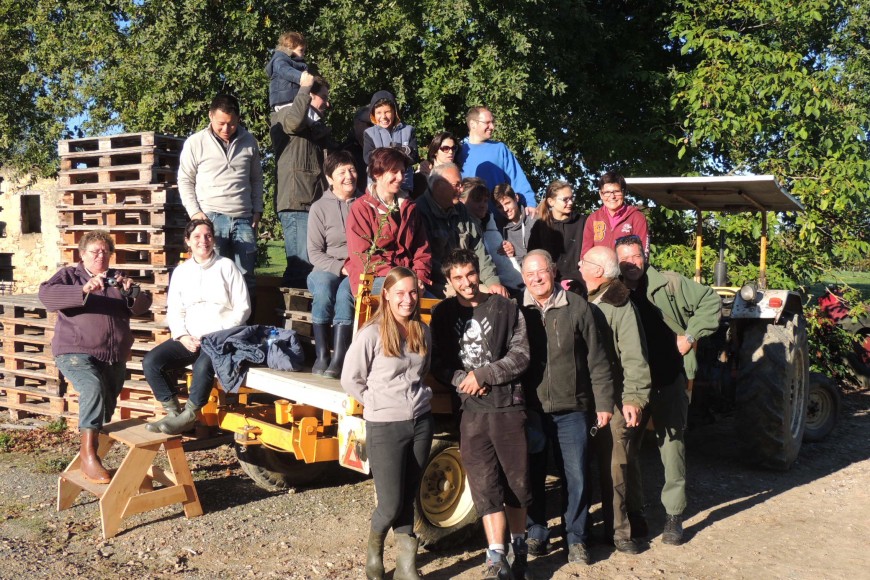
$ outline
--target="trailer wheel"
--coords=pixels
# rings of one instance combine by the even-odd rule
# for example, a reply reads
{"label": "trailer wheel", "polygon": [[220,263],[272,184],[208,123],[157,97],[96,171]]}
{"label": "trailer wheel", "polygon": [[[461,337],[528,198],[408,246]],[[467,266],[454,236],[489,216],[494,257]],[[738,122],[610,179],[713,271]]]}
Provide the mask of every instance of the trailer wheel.
{"label": "trailer wheel", "polygon": [[809,380],[807,335],[804,318],[797,314],[784,324],[765,324],[763,320],[747,326],[743,333],[740,351],[736,392],[738,440],[742,443],[742,456],[752,463],[763,467],[787,470],[797,457],[802,442],[806,418],[808,384]]}
{"label": "trailer wheel", "polygon": [[811,373],[809,386],[806,427],[804,432],[803,441],[808,442],[817,442],[823,440],[833,429],[837,421],[840,412],[841,402],[838,386],[832,379],[821,373]]}
{"label": "trailer wheel", "polygon": [[282,452],[260,445],[243,445],[235,444],[235,452],[242,469],[254,482],[257,486],[268,491],[281,491],[293,487],[301,487],[311,484],[322,476],[329,466],[329,462],[319,462],[308,464],[298,459],[290,452]]}
{"label": "trailer wheel", "polygon": [[472,501],[465,470],[462,463],[457,442],[437,438],[433,443],[415,502],[415,532],[421,545],[431,550],[445,549],[459,544],[468,538],[477,528],[476,524],[479,518]]}

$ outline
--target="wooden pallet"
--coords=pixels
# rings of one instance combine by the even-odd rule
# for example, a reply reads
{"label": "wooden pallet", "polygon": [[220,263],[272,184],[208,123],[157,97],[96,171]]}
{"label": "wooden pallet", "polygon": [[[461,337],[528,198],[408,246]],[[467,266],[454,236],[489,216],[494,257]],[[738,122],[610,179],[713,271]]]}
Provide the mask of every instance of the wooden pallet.
{"label": "wooden pallet", "polygon": [[313,338],[312,316],[310,312],[290,311],[279,310],[275,311],[279,319],[283,321],[283,328],[293,330],[301,337]]}
{"label": "wooden pallet", "polygon": [[[158,247],[133,244],[116,244],[114,260],[125,264],[140,265],[163,266],[170,267],[178,264],[185,250],[182,246],[170,247]],[[61,258],[68,263],[76,263],[82,259],[77,246],[61,246]]]}
{"label": "wooden pallet", "polygon": [[85,151],[66,154],[60,160],[60,168],[62,172],[75,170],[103,168],[122,166],[144,165],[177,170],[179,163],[180,152],[176,151],[162,151],[153,147],[130,147],[107,152],[95,152]]}
{"label": "wooden pallet", "polygon": [[[138,244],[155,247],[170,246],[180,246],[184,244],[183,226],[122,225],[112,225],[99,228],[108,232],[116,244]],[[61,244],[66,246],[77,247],[83,236],[94,229],[91,225],[74,225],[72,226],[60,226],[61,234]]]}
{"label": "wooden pallet", "polygon": [[37,391],[32,389],[2,385],[0,388],[5,392],[0,398],[0,407],[4,407],[9,410],[10,419],[17,420],[32,415],[39,415],[55,417],[70,416],[64,397],[49,395],[43,391]]}
{"label": "wooden pallet", "polygon": [[108,186],[127,187],[135,185],[164,184],[175,184],[177,180],[177,171],[171,168],[155,167],[147,164],[143,165],[131,165],[90,169],[73,169],[59,172],[58,181],[58,190],[84,190],[96,188],[102,189]]}
{"label": "wooden pallet", "polygon": [[121,205],[96,205],[84,207],[78,206],[59,209],[59,227],[84,226],[100,229],[113,226],[144,226],[184,228],[188,220],[186,212],[181,205],[162,204],[132,207]]}
{"label": "wooden pallet", "polygon": [[65,157],[72,153],[101,151],[112,152],[122,152],[126,149],[134,148],[151,147],[164,151],[181,151],[185,139],[168,135],[163,135],[153,132],[141,132],[115,135],[62,140],[58,144],[58,152],[61,157]]}
{"label": "wooden pallet", "polygon": [[279,289],[282,294],[285,306],[285,310],[290,311],[310,311],[313,299],[313,295],[307,290],[292,288],[287,288],[283,287]]}
{"label": "wooden pallet", "polygon": [[69,190],[61,192],[60,207],[103,206],[145,205],[174,204],[181,204],[181,199],[177,187],[162,185],[147,185],[135,187],[124,187],[114,186],[97,190]]}

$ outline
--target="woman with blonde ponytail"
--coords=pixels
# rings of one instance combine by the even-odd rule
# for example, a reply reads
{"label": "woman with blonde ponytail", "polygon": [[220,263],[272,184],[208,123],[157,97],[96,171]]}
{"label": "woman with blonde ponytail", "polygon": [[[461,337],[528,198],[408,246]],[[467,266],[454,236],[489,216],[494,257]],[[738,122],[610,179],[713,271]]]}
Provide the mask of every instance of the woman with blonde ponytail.
{"label": "woman with blonde ponytail", "polygon": [[415,498],[433,439],[434,425],[431,410],[432,391],[423,381],[430,369],[431,333],[429,327],[420,320],[419,281],[412,270],[395,266],[386,276],[380,296],[379,308],[374,318],[356,334],[347,354],[342,371],[341,384],[345,391],[364,405],[363,417],[366,421],[366,450],[375,482],[377,505],[372,517],[367,549],[366,578],[374,579],[384,578],[383,550],[386,534],[392,527],[398,551],[394,579],[419,579],[416,567],[417,539],[413,534]]}

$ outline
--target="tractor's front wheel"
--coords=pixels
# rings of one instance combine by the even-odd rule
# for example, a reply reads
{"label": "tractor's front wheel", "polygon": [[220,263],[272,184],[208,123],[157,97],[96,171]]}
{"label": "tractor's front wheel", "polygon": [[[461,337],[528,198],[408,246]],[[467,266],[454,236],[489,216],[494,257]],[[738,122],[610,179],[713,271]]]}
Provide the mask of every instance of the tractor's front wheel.
{"label": "tractor's front wheel", "polygon": [[455,546],[467,539],[476,529],[479,518],[472,501],[465,470],[462,463],[458,443],[445,439],[434,439],[415,502],[415,532],[421,545],[431,549],[443,549]]}
{"label": "tractor's front wheel", "polygon": [[799,314],[795,314],[783,324],[774,324],[763,321],[752,322],[743,330],[738,362],[738,375],[736,389],[736,416],[737,436],[742,448],[742,456],[751,463],[773,469],[788,469],[798,456],[805,428],[809,374],[807,336],[805,321]]}
{"label": "tractor's front wheel", "polygon": [[308,464],[296,458],[292,452],[284,452],[265,447],[261,444],[251,445],[243,445],[235,444],[235,452],[243,471],[254,481],[257,486],[269,491],[280,491],[293,487],[302,487],[311,484],[320,478],[330,466],[330,462],[319,462]]}

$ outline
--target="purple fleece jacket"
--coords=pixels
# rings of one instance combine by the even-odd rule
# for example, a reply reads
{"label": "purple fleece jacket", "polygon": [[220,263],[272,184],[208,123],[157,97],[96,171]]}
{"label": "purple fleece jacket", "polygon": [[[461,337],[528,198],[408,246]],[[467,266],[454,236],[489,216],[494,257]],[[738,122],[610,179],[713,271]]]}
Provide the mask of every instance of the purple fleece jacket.
{"label": "purple fleece jacket", "polygon": [[[135,299],[122,297],[119,287],[108,287],[84,297],[82,288],[91,277],[81,262],[76,266],[63,267],[51,278],[40,285],[38,297],[48,311],[59,313],[52,342],[52,351],[54,356],[65,354],[86,354],[104,362],[112,363],[129,360],[133,339],[130,327],[130,316],[143,314],[150,308],[152,300],[150,294],[141,291]],[[110,268],[109,275],[114,273]]]}

